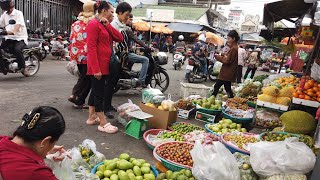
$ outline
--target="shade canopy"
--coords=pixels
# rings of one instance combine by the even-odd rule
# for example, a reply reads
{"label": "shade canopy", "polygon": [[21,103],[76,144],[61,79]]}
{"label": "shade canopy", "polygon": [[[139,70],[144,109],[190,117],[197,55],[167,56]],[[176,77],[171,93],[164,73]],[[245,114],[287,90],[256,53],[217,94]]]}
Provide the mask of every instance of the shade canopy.
{"label": "shade canopy", "polygon": [[135,22],[133,25],[134,28],[139,31],[149,31],[150,29],[150,24],[144,21],[137,21],[139,22]]}
{"label": "shade canopy", "polygon": [[206,32],[206,41],[207,43],[211,43],[215,45],[216,46],[220,46],[224,45],[225,41],[225,39],[216,34],[215,34],[211,32]]}
{"label": "shade canopy", "polygon": [[175,32],[180,32],[193,33],[197,33],[197,32],[202,30],[203,26],[198,24],[181,23],[170,23],[167,27]]}

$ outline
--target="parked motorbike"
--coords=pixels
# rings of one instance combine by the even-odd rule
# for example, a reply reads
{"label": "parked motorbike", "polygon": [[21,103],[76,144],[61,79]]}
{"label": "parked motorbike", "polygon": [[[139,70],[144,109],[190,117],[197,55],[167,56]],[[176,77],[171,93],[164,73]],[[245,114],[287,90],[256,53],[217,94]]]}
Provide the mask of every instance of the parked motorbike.
{"label": "parked motorbike", "polygon": [[29,37],[28,42],[27,48],[33,48],[38,47],[40,51],[38,55],[41,59],[41,61],[46,58],[47,54],[48,55],[50,51],[49,43],[46,40],[37,38],[30,38]]}
{"label": "parked motorbike", "polygon": [[217,75],[219,74],[215,74],[214,71],[214,63],[211,59],[209,62],[208,71],[208,76],[211,81],[216,81],[217,79]]}
{"label": "parked motorbike", "polygon": [[[22,72],[18,70],[18,64],[15,56],[11,54],[10,54],[8,50],[2,47],[0,49],[0,59],[3,63],[4,67],[3,66],[4,71],[2,72],[0,67],[0,71],[5,75],[8,73],[22,73],[25,77],[34,76],[39,71],[40,67],[40,59],[38,55],[40,51],[39,47],[35,47],[28,49],[24,49],[23,52],[25,60],[25,70]],[[4,29],[0,29],[0,42],[1,44],[3,40],[3,36],[7,35],[7,33]],[[10,20],[8,24],[13,25],[17,22],[14,20]]]}
{"label": "parked motorbike", "polygon": [[190,57],[188,60],[188,65],[186,67],[186,77],[189,83],[193,83],[196,79],[201,80],[207,81],[207,76],[205,76],[203,72],[202,67],[203,66],[200,61],[196,60],[194,57]]}
{"label": "parked motorbike", "polygon": [[[162,52],[157,53],[156,55],[152,55],[152,53],[150,50],[141,48],[140,51],[144,53],[144,57],[145,56],[149,58],[149,66],[145,83],[150,85],[153,88],[157,88],[164,92],[166,91],[169,85],[169,76],[166,71],[162,66],[168,63],[168,58],[166,54]],[[134,63],[127,63],[126,68],[122,68],[119,76],[119,80],[114,90],[114,94],[115,93],[120,90],[124,90],[133,89],[137,87],[138,78],[140,73],[140,71],[136,71],[132,70],[133,64]]]}

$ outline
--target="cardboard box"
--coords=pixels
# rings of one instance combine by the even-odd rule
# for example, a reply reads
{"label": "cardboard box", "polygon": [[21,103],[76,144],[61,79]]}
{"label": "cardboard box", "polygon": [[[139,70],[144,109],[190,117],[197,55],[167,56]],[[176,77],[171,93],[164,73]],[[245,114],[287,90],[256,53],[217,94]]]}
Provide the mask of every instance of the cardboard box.
{"label": "cardboard box", "polygon": [[195,113],[196,109],[194,108],[190,109],[192,110],[188,110],[178,109],[178,117],[185,119],[188,119]]}
{"label": "cardboard box", "polygon": [[148,126],[153,128],[160,129],[167,129],[167,127],[173,123],[175,123],[177,119],[177,111],[170,111],[172,112],[160,110],[159,109],[146,106],[145,104],[141,102],[139,108],[144,112],[153,115],[153,117],[147,119],[148,121]]}

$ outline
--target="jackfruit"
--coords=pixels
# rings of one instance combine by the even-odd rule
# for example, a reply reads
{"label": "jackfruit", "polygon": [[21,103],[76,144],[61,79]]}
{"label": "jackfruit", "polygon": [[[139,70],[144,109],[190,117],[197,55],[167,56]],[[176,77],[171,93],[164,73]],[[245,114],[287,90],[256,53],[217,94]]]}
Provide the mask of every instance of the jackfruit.
{"label": "jackfruit", "polygon": [[293,92],[294,94],[295,90],[293,86],[289,86],[291,87],[285,87],[281,89],[279,93],[279,97],[287,97],[292,98],[293,96]]}
{"label": "jackfruit", "polygon": [[263,94],[264,94],[276,97],[279,95],[280,91],[276,86],[269,86],[263,89]]}
{"label": "jackfruit", "polygon": [[295,110],[291,111],[290,111],[283,113],[280,117],[280,119],[284,128],[285,133],[286,132],[298,134],[309,134],[314,132],[316,128],[316,122],[314,117],[310,114],[303,111]]}
{"label": "jackfruit", "polygon": [[276,101],[276,97],[270,96],[271,95],[262,94],[260,95],[258,95],[258,100],[262,100],[260,101],[275,103]]}
{"label": "jackfruit", "polygon": [[291,98],[287,97],[279,97],[277,98],[275,103],[278,104],[286,106],[289,106],[291,102]]}

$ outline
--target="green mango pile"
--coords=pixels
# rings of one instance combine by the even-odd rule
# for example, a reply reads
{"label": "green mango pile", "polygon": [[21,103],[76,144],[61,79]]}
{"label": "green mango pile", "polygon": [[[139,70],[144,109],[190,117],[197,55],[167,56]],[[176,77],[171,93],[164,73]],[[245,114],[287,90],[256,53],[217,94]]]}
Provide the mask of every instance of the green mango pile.
{"label": "green mango pile", "polygon": [[193,176],[191,171],[189,170],[184,169],[178,172],[173,172],[169,170],[165,173],[162,173],[158,175],[157,180],[170,180],[168,179],[173,180],[195,180],[195,178]]}

